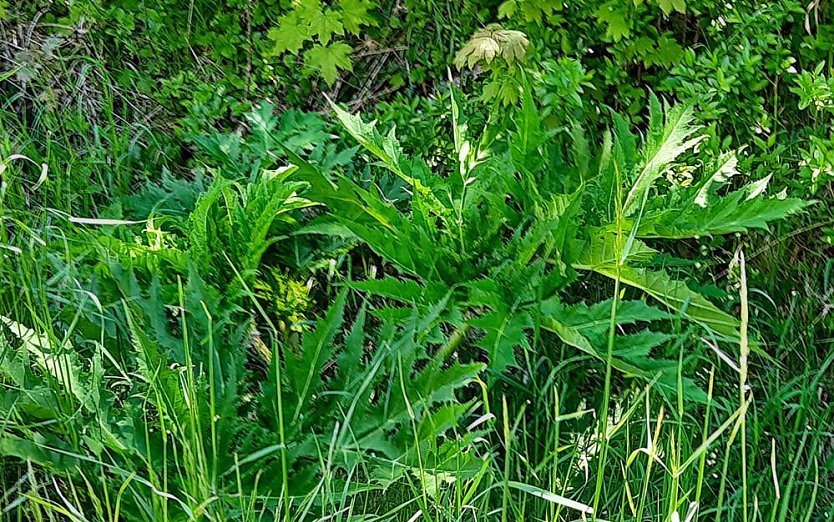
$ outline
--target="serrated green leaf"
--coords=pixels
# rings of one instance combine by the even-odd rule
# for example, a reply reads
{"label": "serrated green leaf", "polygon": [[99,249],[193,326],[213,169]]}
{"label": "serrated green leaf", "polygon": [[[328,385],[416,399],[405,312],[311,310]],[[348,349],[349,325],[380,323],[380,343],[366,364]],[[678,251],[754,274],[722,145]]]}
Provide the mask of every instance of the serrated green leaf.
{"label": "serrated green leaf", "polygon": [[304,20],[309,22],[311,20],[319,16],[322,10],[322,4],[321,0],[294,0],[294,11]]}
{"label": "serrated green leaf", "polygon": [[288,356],[286,361],[288,378],[294,392],[294,398],[297,402],[292,417],[296,421],[321,385],[321,371],[325,362],[331,359],[335,348],[333,344],[333,340],[342,324],[346,297],[346,291],[342,291],[334,303],[328,310],[326,316],[317,322],[315,330],[304,336],[300,354]]}
{"label": "serrated green leaf", "polygon": [[[610,323],[611,300],[607,300],[589,306],[583,303],[578,304],[564,308],[560,308],[560,317],[562,321],[586,335],[592,335],[606,332]],[[621,326],[653,321],[670,319],[675,316],[641,300],[619,301],[617,309],[617,324]],[[550,303],[546,302],[542,305],[542,313],[548,313]]]}
{"label": "serrated green leaf", "polygon": [[[611,299],[591,306],[582,303],[565,308],[557,302],[549,301],[542,304],[542,328],[555,333],[566,343],[602,361],[607,360],[607,348],[611,309]],[[627,375],[652,380],[669,393],[677,393],[677,381],[678,361],[655,357],[650,354],[652,349],[666,343],[672,339],[672,335],[646,329],[636,333],[615,336],[612,367]],[[616,322],[620,326],[668,319],[674,316],[640,301],[624,301],[618,304]],[[706,395],[691,379],[683,378],[684,394],[689,400],[706,401]]]}
{"label": "serrated green leaf", "polygon": [[595,14],[598,20],[606,25],[606,33],[609,38],[616,42],[628,37],[631,33],[630,18],[628,11],[627,5],[614,1],[616,2],[608,2],[604,4],[597,10]]}
{"label": "serrated green leaf", "polygon": [[[720,310],[713,304],[696,292],[690,289],[684,282],[673,279],[664,271],[652,271],[645,269],[628,267],[620,267],[619,274],[620,282],[639,289],[666,305],[675,312],[683,312],[685,317],[701,324],[729,341],[738,342],[739,336],[739,321],[734,317]],[[610,265],[605,266],[597,266],[594,271],[613,279],[618,277],[617,269]]]}
{"label": "serrated green leaf", "polygon": [[769,175],[746,186],[743,190],[746,194],[745,200],[749,201],[756,198],[761,195],[765,192],[772,176],[770,173]]}
{"label": "serrated green leaf", "polygon": [[650,52],[646,53],[644,60],[647,66],[659,65],[660,66],[669,67],[678,61],[683,54],[684,50],[674,37],[668,34],[664,34],[657,40],[656,44]]}
{"label": "serrated green leaf", "polygon": [[625,254],[619,249],[617,238],[614,234],[601,229],[595,229],[585,247],[577,256],[576,263],[583,266],[591,267],[599,265],[616,265],[621,259],[633,262],[644,262],[649,260],[658,252],[641,241],[633,241]]}
{"label": "serrated green leaf", "polygon": [[356,36],[360,33],[362,26],[370,25],[374,26],[378,25],[376,21],[368,12],[377,6],[369,0],[341,0],[338,5],[342,11],[342,22],[346,30]]}
{"label": "serrated green leaf", "polygon": [[477,344],[486,351],[489,357],[490,368],[496,371],[502,371],[511,366],[517,366],[514,352],[516,347],[529,348],[526,331],[534,326],[528,313],[515,313],[511,311],[494,310],[468,322],[471,326],[482,329],[485,333],[484,337]]}
{"label": "serrated green leaf", "polygon": [[689,107],[673,106],[667,106],[662,111],[659,100],[652,94],[650,108],[650,126],[646,141],[642,149],[643,165],[626,197],[623,207],[624,214],[628,216],[637,211],[644,202],[652,185],[661,176],[668,165],[684,152],[692,148],[701,140],[700,136],[692,137],[699,128],[693,125],[693,114]]}
{"label": "serrated green leaf", "polygon": [[713,170],[713,173],[707,177],[698,190],[694,199],[694,203],[701,207],[707,207],[713,192],[725,184],[729,179],[738,174],[737,166],[738,162],[736,155],[733,152],[728,154],[723,154],[718,160]]}
{"label": "serrated green leaf", "polygon": [[664,14],[668,16],[674,11],[681,13],[686,13],[686,7],[685,0],[658,0],[658,5],[664,13]]}
{"label": "serrated green leaf", "polygon": [[353,115],[345,111],[331,101],[330,105],[336,114],[341,124],[360,145],[381,161],[383,166],[395,174],[411,186],[421,195],[429,198],[437,209],[442,207],[428,188],[419,179],[412,175],[412,170],[423,171],[429,170],[424,163],[410,159],[404,154],[393,128],[387,135],[382,135],[376,128],[376,121],[366,122],[358,115]]}
{"label": "serrated green leaf", "polygon": [[274,55],[279,55],[288,51],[295,55],[303,46],[305,42],[312,38],[312,33],[309,23],[302,19],[297,12],[293,11],[279,18],[277,27],[270,29],[266,36],[274,43],[271,53]]}
{"label": "serrated green leaf", "polygon": [[[540,325],[543,329],[551,332],[557,335],[562,342],[579,350],[601,361],[608,360],[605,351],[601,348],[593,345],[589,339],[583,335],[575,328],[562,322],[558,315],[548,315],[540,318]],[[613,368],[628,375],[637,376],[645,378],[649,378],[653,377],[652,373],[645,371],[631,363],[619,358],[612,358],[611,363]]]}
{"label": "serrated green leaf", "polygon": [[47,469],[64,470],[71,469],[79,465],[77,459],[65,450],[61,452],[55,451],[50,448],[46,448],[41,444],[36,443],[11,434],[3,434],[0,438],[0,453],[4,458],[15,457],[27,462],[32,462]]}
{"label": "serrated green leaf", "polygon": [[331,86],[339,76],[339,70],[352,70],[352,63],[350,59],[350,55],[352,51],[351,47],[342,42],[337,42],[326,46],[320,45],[316,45],[304,53],[304,60],[306,66],[320,74],[325,81]]}
{"label": "serrated green leaf", "polygon": [[332,9],[327,9],[324,11],[319,11],[316,16],[308,19],[310,26],[310,30],[318,39],[323,45],[327,46],[330,42],[333,34],[344,35],[344,30],[341,13]]}
{"label": "serrated green leaf", "polygon": [[763,198],[747,199],[748,193],[742,189],[714,201],[706,209],[693,205],[687,208],[665,210],[645,216],[636,235],[645,238],[656,238],[679,239],[744,232],[754,229],[768,230],[768,223],[799,213],[812,203],[795,198],[780,199],[776,198]]}
{"label": "serrated green leaf", "polygon": [[85,388],[80,381],[81,371],[77,353],[68,343],[61,345],[51,342],[48,336],[39,333],[5,316],[0,316],[0,321],[15,337],[21,341],[22,345],[31,355],[35,364],[48,374],[64,389],[67,394],[74,394],[80,405],[84,404],[87,399]]}
{"label": "serrated green leaf", "polygon": [[499,5],[498,12],[498,19],[512,18],[514,15],[518,7],[517,0],[507,0]]}
{"label": "serrated green leaf", "polygon": [[[633,334],[616,336],[614,355],[644,367],[648,367],[651,363],[649,356],[652,349],[662,345],[675,337],[670,334],[646,329]],[[672,360],[671,365],[677,367],[676,362]]]}
{"label": "serrated green leaf", "polygon": [[364,351],[366,334],[365,333],[366,307],[364,303],[357,314],[350,332],[345,339],[344,346],[344,350],[338,355],[337,359],[339,383],[343,388],[348,389],[351,384],[350,379],[356,379],[363,374],[361,366],[361,362]]}
{"label": "serrated green leaf", "polygon": [[421,284],[413,280],[404,280],[388,276],[381,279],[377,279],[354,282],[350,283],[351,288],[363,292],[395,300],[404,303],[415,304],[422,303],[427,301],[434,302],[442,298],[445,292],[444,288],[434,284]]}

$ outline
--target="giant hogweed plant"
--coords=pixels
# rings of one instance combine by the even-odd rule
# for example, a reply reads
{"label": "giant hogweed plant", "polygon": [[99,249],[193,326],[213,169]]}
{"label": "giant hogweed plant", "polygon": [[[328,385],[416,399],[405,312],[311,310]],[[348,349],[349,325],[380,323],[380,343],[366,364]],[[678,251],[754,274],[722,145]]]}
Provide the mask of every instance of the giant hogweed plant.
{"label": "giant hogweed plant", "polygon": [[[368,246],[401,274],[354,283],[354,288],[404,304],[406,308],[389,307],[377,312],[391,318],[415,306],[427,307],[449,293],[447,312],[463,331],[480,331],[477,343],[484,350],[494,372],[522,365],[529,351],[540,346],[542,331],[626,374],[656,381],[660,388],[673,393],[678,387],[677,362],[661,357],[673,335],[652,327],[657,321],[674,317],[690,320],[718,342],[738,343],[740,322],[663,268],[660,248],[674,241],[721,234],[744,233],[795,213],[807,205],[806,201],[765,196],[766,178],[733,190],[726,187],[736,173],[734,156],[730,153],[691,184],[668,184],[665,175],[681,167],[682,158],[693,152],[700,139],[689,108],[665,106],[653,95],[648,127],[642,139],[634,135],[625,119],[616,114],[600,145],[593,148],[580,128],[574,128],[566,141],[545,128],[528,88],[520,108],[507,123],[488,123],[477,141],[470,140],[453,99],[451,108],[456,158],[450,158],[449,176],[433,172],[426,163],[405,154],[392,133],[381,134],[374,125],[333,105],[337,118],[379,167],[400,176],[411,188],[411,198],[405,209],[386,200],[372,187],[367,189],[344,177],[333,182],[299,159],[299,175],[311,184],[310,197],[327,205],[331,213],[313,228],[351,235]],[[596,302],[573,302],[578,284],[593,273],[614,281],[612,298]],[[685,382],[688,397],[704,398],[691,381]]]}

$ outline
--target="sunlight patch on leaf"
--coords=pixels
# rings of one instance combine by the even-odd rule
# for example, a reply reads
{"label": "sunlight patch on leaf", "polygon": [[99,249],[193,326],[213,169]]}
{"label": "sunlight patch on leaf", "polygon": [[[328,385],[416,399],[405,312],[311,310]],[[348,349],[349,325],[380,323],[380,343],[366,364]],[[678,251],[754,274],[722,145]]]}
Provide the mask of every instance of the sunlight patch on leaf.
{"label": "sunlight patch on leaf", "polygon": [[525,58],[529,45],[529,41],[523,32],[514,30],[506,30],[497,24],[492,24],[478,31],[458,53],[455,59],[455,65],[460,69],[466,66],[472,69],[478,62],[490,63],[497,58],[503,58],[509,66]]}

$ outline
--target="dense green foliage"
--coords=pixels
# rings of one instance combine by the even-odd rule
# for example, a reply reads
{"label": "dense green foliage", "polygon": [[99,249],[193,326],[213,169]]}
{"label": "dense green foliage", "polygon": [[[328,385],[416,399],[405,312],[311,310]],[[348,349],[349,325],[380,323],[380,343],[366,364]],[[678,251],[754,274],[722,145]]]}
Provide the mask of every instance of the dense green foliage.
{"label": "dense green foliage", "polygon": [[0,518],[12,520],[132,521],[171,520],[387,520],[834,521],[834,351],[831,347],[834,222],[834,11],[830,0],[727,3],[715,0],[219,0],[77,0],[0,2],[0,490]]}

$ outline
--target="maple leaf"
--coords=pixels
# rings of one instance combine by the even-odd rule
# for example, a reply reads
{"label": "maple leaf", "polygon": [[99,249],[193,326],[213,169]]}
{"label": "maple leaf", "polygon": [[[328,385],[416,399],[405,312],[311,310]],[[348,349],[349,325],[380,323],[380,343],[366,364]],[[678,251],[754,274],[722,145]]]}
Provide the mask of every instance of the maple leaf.
{"label": "maple leaf", "polygon": [[638,56],[643,56],[651,52],[654,47],[654,41],[650,38],[646,36],[640,36],[639,38],[635,38],[632,42],[631,47],[634,53]]}
{"label": "maple leaf", "polygon": [[317,36],[319,40],[323,45],[327,45],[330,41],[333,34],[344,35],[344,30],[342,22],[342,16],[339,12],[329,9],[323,12],[319,10],[317,15],[309,20],[311,32]]}
{"label": "maple leaf", "polygon": [[320,0],[302,0],[296,7],[295,12],[297,12],[300,19],[308,24],[309,28],[309,38],[317,37],[322,44],[327,45],[331,40],[333,33],[343,35],[344,31],[340,13],[331,9],[322,10]]}
{"label": "maple leaf", "polygon": [[672,11],[676,11],[680,13],[685,13],[686,7],[685,0],[658,0],[658,4],[661,9],[666,16],[671,15]]}
{"label": "maple leaf", "polygon": [[518,5],[516,0],[508,0],[499,5],[498,12],[498,19],[512,18],[518,9]]}
{"label": "maple leaf", "polygon": [[595,14],[598,20],[607,25],[606,34],[616,42],[629,35],[631,30],[630,25],[629,15],[626,7],[620,5],[616,2],[608,2],[600,7]]}
{"label": "maple leaf", "polygon": [[561,1],[555,0],[537,0],[533,1],[529,1],[522,4],[521,9],[527,22],[533,22],[541,24],[544,18],[551,16],[554,10],[561,9],[562,5]]}
{"label": "maple leaf", "polygon": [[271,52],[274,55],[279,55],[288,51],[293,54],[297,54],[307,40],[311,39],[310,25],[299,16],[298,12],[294,11],[279,18],[279,22],[277,26],[269,30],[267,37],[275,43]]}
{"label": "maple leaf", "polygon": [[308,21],[308,22],[317,17],[321,14],[321,4],[320,0],[298,0],[295,4],[294,11],[304,20]]}
{"label": "maple leaf", "polygon": [[499,5],[498,14],[498,18],[513,18],[517,11],[520,11],[526,21],[541,24],[544,18],[551,16],[554,10],[558,10],[562,8],[561,0],[508,0]]}
{"label": "maple leaf", "polygon": [[305,64],[311,69],[319,73],[327,83],[328,85],[332,85],[339,76],[339,70],[352,70],[352,64],[350,59],[351,47],[342,42],[337,42],[327,46],[321,45],[316,45],[304,53]]}
{"label": "maple leaf", "polygon": [[683,49],[680,45],[674,38],[664,34],[657,41],[656,49],[645,59],[646,65],[654,65],[669,66],[675,63],[683,53]]}
{"label": "maple leaf", "polygon": [[377,6],[369,0],[342,0],[339,5],[342,11],[342,22],[345,29],[352,34],[358,35],[363,25],[369,25],[376,26],[378,22],[367,12]]}
{"label": "maple leaf", "polygon": [[502,56],[509,65],[523,58],[526,54],[529,43],[524,32],[512,30],[504,30],[499,24],[491,24],[485,28],[477,31],[469,41],[458,53],[455,59],[456,67],[461,68],[465,65],[471,68],[480,61],[490,64],[497,56]]}

